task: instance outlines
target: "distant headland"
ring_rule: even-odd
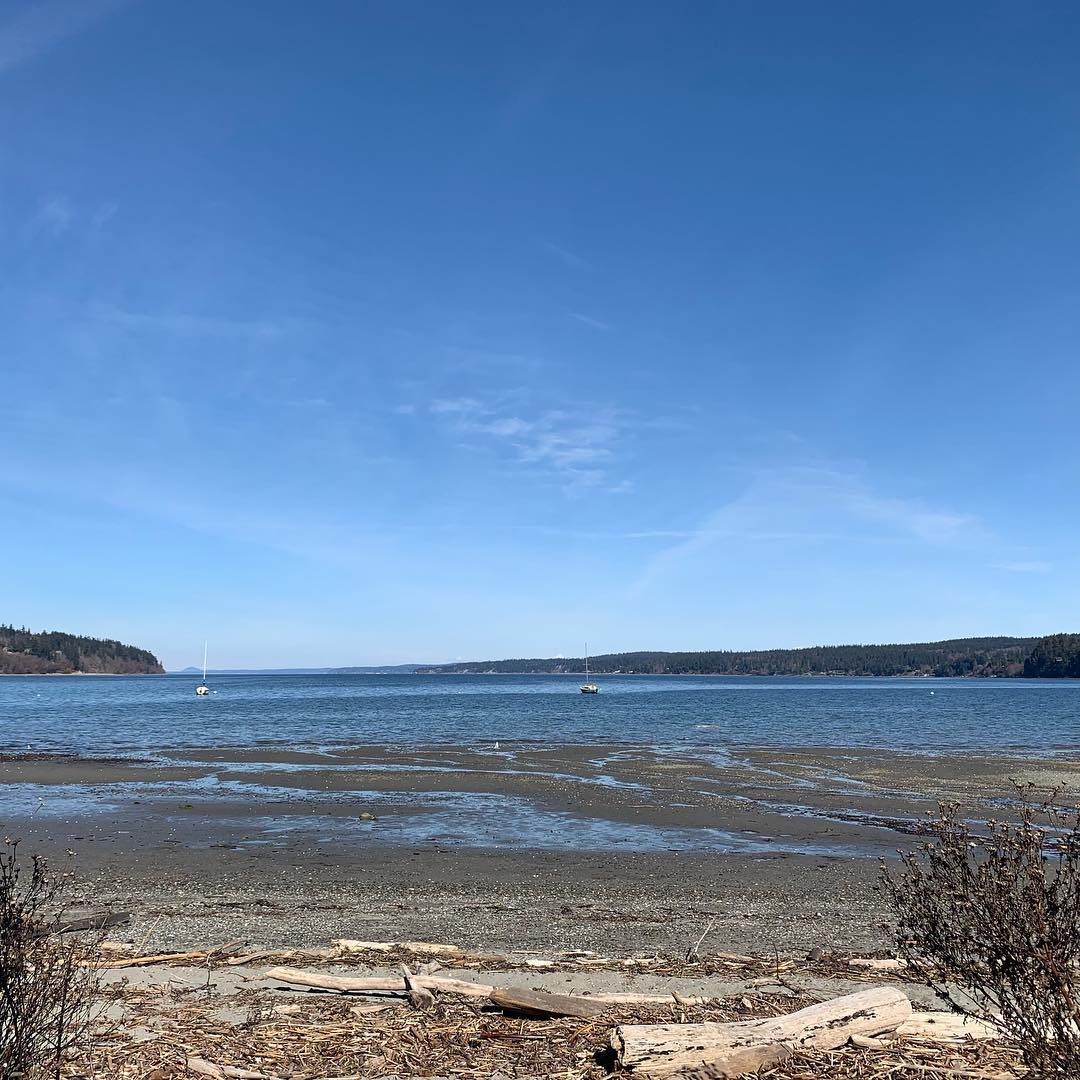
[[[847,645],[754,651],[634,652],[598,655],[588,660],[592,674],[816,676],[1037,677],[1080,677],[1080,634],[1059,634],[1041,638],[997,637],[956,639],[927,643],[871,645]],[[580,674],[584,669],[584,659],[559,657],[543,659],[513,659],[420,666],[417,674]]]
[[[108,639],[101,639],[55,631],[33,632],[27,629],[0,624],[0,675],[57,674],[164,674],[164,669],[156,656],[147,650]]]

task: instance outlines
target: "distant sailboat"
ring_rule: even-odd
[[[580,686],[580,692],[583,694],[598,694],[600,691],[600,687],[589,680],[589,669],[588,646],[586,642],[585,649],[585,673],[586,679],[585,683]]]
[[[197,696],[206,696],[211,693],[210,689],[206,683],[207,659],[207,643],[204,641],[204,656],[202,680],[201,684],[197,686],[195,692]]]

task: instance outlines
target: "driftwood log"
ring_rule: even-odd
[[[377,992],[406,993],[402,977],[357,977],[337,976],[300,969],[277,967],[266,972],[266,977],[291,984],[345,993],[352,992]],[[488,999],[495,988],[491,985],[429,975],[411,975],[411,980],[415,986],[431,991],[438,991]]]
[[[436,991],[486,999],[508,1011],[537,1016],[591,1017],[606,1011],[611,1002],[600,996],[596,998],[547,993],[516,987],[501,987],[438,976],[413,974],[402,968],[402,978],[336,976],[299,969],[275,968],[267,972],[267,977],[283,982],[343,993],[355,992],[368,993],[377,992],[407,994],[415,1007],[428,1007],[432,991]]]
[[[111,913],[107,912],[100,912],[85,917],[66,920],[57,927],[57,932],[61,934],[91,930],[100,930],[110,928],[128,923],[132,917],[126,912]]]
[[[612,1044],[621,1066],[659,1076],[708,1066],[719,1075],[738,1076],[749,1051],[762,1051],[764,1058],[743,1070],[751,1073],[783,1049],[833,1049],[846,1043],[852,1034],[872,1036],[894,1029],[911,1016],[911,1002],[901,990],[891,987],[880,987],[834,999],[779,1017],[727,1023],[621,1025],[612,1034]]]
[[[586,997],[557,994],[514,987],[506,988],[494,988],[490,996],[492,1003],[509,1012],[524,1014],[528,1016],[590,1018],[607,1011],[609,1004]]]

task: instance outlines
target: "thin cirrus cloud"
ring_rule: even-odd
[[[582,256],[568,248],[550,241],[541,241],[540,248],[559,261],[568,268],[574,270],[584,270],[591,269],[591,264]]]
[[[182,312],[138,312],[103,304],[95,304],[91,309],[90,315],[97,321],[128,329],[161,332],[176,335],[205,335],[219,337],[245,338],[260,341],[267,341],[281,338],[288,332],[289,326],[280,320],[242,319],[211,317]]]
[[[989,539],[983,526],[974,515],[929,505],[920,500],[881,495],[874,491],[862,474],[837,468],[791,467],[753,472],[745,490],[649,561],[630,589],[636,593],[681,569],[699,555],[725,542],[756,542],[905,543],[940,548],[986,543]]]
[[[30,61],[47,52],[56,45],[127,4],[130,0],[55,0],[27,6],[0,21],[0,74]]]
[[[516,463],[537,468],[548,475],[557,477],[568,489],[605,487],[616,494],[630,490],[630,481],[610,476],[616,462],[615,448],[625,427],[617,411],[611,408],[595,410],[588,421],[583,422],[572,413],[555,409],[546,411],[532,418],[504,414],[497,406],[485,404],[471,396],[434,400],[428,405],[430,413],[451,423],[455,432],[474,438],[482,438],[496,448],[505,449]]]
[[[46,198],[41,201],[36,212],[31,219],[29,225],[31,232],[55,237],[59,237],[70,229],[76,217],[75,207],[67,197],[58,195]]]
[[[53,194],[40,199],[34,212],[25,223],[22,235],[33,238],[46,238],[56,240],[68,234],[87,239],[96,239],[120,209],[117,203],[108,201],[89,208],[76,205],[66,194]]]
[[[568,313],[569,317],[584,325],[596,330],[607,331],[611,329],[610,324],[580,312],[570,311]]]
[[[1054,568],[1051,563],[1040,560],[1017,560],[998,562],[991,564],[992,568],[1012,573],[1027,574],[1043,574],[1051,572]]]

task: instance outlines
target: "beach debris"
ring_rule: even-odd
[[[413,1007],[419,1009],[427,1009],[432,1007],[435,1003],[434,993],[419,983],[406,966],[402,965],[402,971],[405,988],[410,1002]]]
[[[130,922],[131,916],[128,912],[99,912],[80,918],[71,919],[62,923],[58,928],[57,932],[62,933],[78,932],[92,930],[102,930]]]
[[[266,972],[266,978],[282,982],[342,993],[361,992],[405,993],[401,979],[392,977],[359,977],[338,976],[282,967],[276,967]],[[410,975],[414,984],[425,989],[479,998],[489,998],[495,986],[430,975]]]
[[[389,942],[363,941],[351,939],[332,939],[330,943],[332,949],[348,953],[375,952],[386,953],[399,952],[430,956],[456,957],[462,955],[462,949],[456,945],[418,941]]]
[[[934,1012],[923,1011],[912,1013],[911,1017],[898,1026],[895,1033],[900,1036],[922,1036],[938,1042],[951,1041],[975,1041],[998,1040],[1002,1038],[1002,1031],[993,1025],[975,1017],[953,1012]]]
[[[64,1070],[64,1080],[98,1076],[116,1080],[307,1080],[387,1080],[417,1075],[474,1080],[498,1077],[558,1077],[562,1080],[599,1080],[614,1062],[609,1043],[615,1025],[728,1026],[732,1021],[784,1019],[810,1000],[757,992],[746,998],[675,1001],[671,995],[607,995],[629,999],[591,1017],[554,1017],[506,1011],[462,995],[439,995],[434,1008],[420,1011],[406,1005],[403,977],[390,971],[397,987],[397,998],[371,1004],[341,994],[305,995],[284,1006],[255,1005],[248,988],[224,998],[200,995],[168,996],[124,982],[108,990],[113,1001],[123,1002],[132,1023],[104,1030],[101,1038],[82,1047]],[[1020,1058],[1015,1044],[962,1038],[946,1041],[919,1034],[904,1034],[902,1024],[893,1031],[826,1050],[779,1043],[738,1047],[745,1055],[684,1070],[684,1080],[717,1080],[745,1068],[764,1069],[775,1080],[1016,1080]],[[150,1023],[159,1034],[152,1043],[139,1043],[133,1034]],[[196,1072],[186,1066],[192,1057],[217,1069]],[[623,1076],[645,1078],[641,1068]],[[601,1001],[599,994],[580,1000]]]
[[[793,1051],[781,1042],[767,1045],[739,1048],[730,1052],[722,1062],[710,1063],[698,1069],[679,1069],[679,1080],[723,1080],[755,1074],[763,1068],[770,1068],[790,1059],[793,1055]]]
[[[557,994],[514,987],[504,988],[493,988],[490,998],[491,1002],[506,1011],[529,1016],[586,1018],[596,1016],[608,1010],[607,1003],[593,998]]]
[[[906,960],[894,958],[852,958],[847,961],[850,967],[863,968],[874,971],[893,972],[904,970],[908,966]]]
[[[772,1053],[778,1044],[795,1049],[806,1048],[828,1050],[843,1046],[854,1035],[876,1036],[894,1030],[912,1015],[911,1003],[906,994],[894,987],[879,987],[819,1003],[780,1017],[721,1023],[619,1025],[612,1034],[611,1043],[621,1066],[657,1076],[708,1066],[712,1069],[740,1069],[747,1049],[762,1049]],[[751,1066],[748,1072],[760,1067],[760,1063]]]
[[[183,961],[207,961],[245,944],[247,939],[237,939],[209,949],[181,952],[155,954],[121,958],[113,960],[103,960],[87,961],[89,965],[105,968],[135,967]]]
[[[230,1066],[220,1066],[208,1060],[190,1056],[185,1060],[185,1066],[188,1071],[197,1075],[210,1077],[216,1080],[224,1080],[229,1077],[235,1080],[275,1080],[266,1073]]]

